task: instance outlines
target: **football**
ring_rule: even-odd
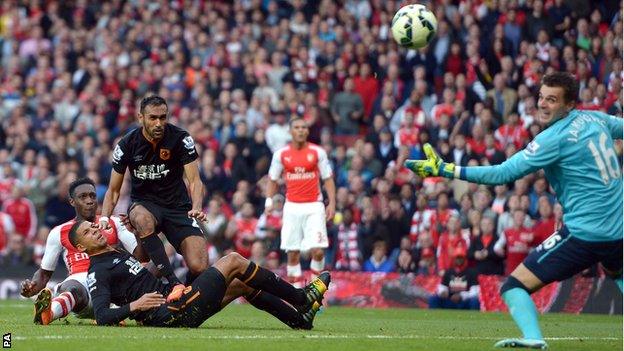
[[[399,45],[406,48],[417,49],[428,45],[435,35],[437,28],[437,20],[434,14],[426,6],[419,4],[405,5],[397,11],[392,20],[391,28],[394,39]]]

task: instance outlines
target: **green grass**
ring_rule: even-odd
[[[515,326],[507,314],[410,309],[370,309],[335,307],[326,308],[315,320],[315,328],[311,331],[292,331],[269,315],[248,305],[232,305],[206,322],[198,329],[173,329],[138,327],[131,323],[126,327],[99,327],[91,325],[89,321],[81,320],[71,317],[64,321],[56,321],[50,326],[37,326],[32,324],[32,304],[27,301],[0,301],[0,333],[12,332],[13,350],[112,350],[171,351],[194,350],[286,350],[290,351],[311,350],[319,351],[334,350],[489,350],[499,338],[519,336]],[[622,350],[622,316],[547,314],[541,317],[541,325],[552,350]]]

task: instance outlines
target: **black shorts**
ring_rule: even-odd
[[[527,256],[523,264],[545,284],[555,281],[561,281],[567,279],[597,263],[601,263],[605,269],[612,273],[618,274],[622,273],[623,244],[622,240],[599,242],[591,242],[582,240],[570,235],[568,230],[564,225],[560,230],[554,233]]]
[[[142,321],[144,325],[163,327],[189,327],[193,328],[198,327],[206,320],[221,310],[221,304],[224,297],[227,286],[224,276],[216,268],[211,267],[199,275],[192,284],[185,291],[182,297],[177,301],[171,303],[167,303],[154,310],[146,319]]]
[[[140,205],[147,209],[152,214],[156,220],[156,232],[162,231],[168,240],[179,254],[180,250],[180,246],[183,240],[191,236],[204,236],[193,218],[188,218],[188,211],[184,209],[166,208],[149,201],[137,201],[132,203],[128,210],[128,215],[136,205]]]

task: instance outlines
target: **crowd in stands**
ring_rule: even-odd
[[[272,268],[278,268],[286,256],[279,251],[282,196],[274,198],[275,210],[264,214],[264,187],[272,152],[289,142],[288,119],[300,115],[310,124],[310,140],[328,150],[337,186],[337,214],[328,225],[331,239],[327,264],[334,270],[442,274],[453,265],[453,253],[464,248],[470,265],[481,274],[508,274],[532,248],[561,225],[562,209],[541,171],[508,184],[494,187],[440,179],[421,179],[401,165],[406,158],[422,158],[421,146],[429,141],[446,160],[462,166],[498,164],[523,148],[542,129],[536,122],[536,92],[543,74],[558,70],[573,73],[580,82],[579,107],[622,116],[622,14],[621,1],[559,0],[419,0],[434,10],[439,24],[433,43],[418,51],[399,48],[390,35],[391,18],[403,2],[381,0],[307,1],[301,0],[173,1],[106,1],[6,0],[0,6],[0,265],[38,265],[49,229],[74,217],[68,198],[68,183],[85,175],[95,180],[100,203],[106,190],[111,170],[111,150],[120,137],[136,126],[137,101],[149,94],[159,94],[169,102],[170,122],[188,130],[197,143],[205,192],[205,209],[210,219],[209,248],[212,261],[231,249]],[[127,183],[115,213],[125,213],[129,203]]]

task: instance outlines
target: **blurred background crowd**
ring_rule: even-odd
[[[178,1],[115,0],[111,1],[6,0],[0,6],[0,265],[38,266],[49,229],[74,217],[74,210],[68,203],[68,183],[85,175],[96,181],[100,203],[104,196],[111,170],[111,146],[136,125],[137,101],[154,92],[168,99],[170,122],[188,130],[194,138],[200,155],[202,179],[206,189],[205,208],[210,218],[209,248],[212,261],[231,249],[274,269],[285,259],[279,249],[282,195],[275,196],[276,210],[265,214],[263,192],[271,154],[289,141],[288,119],[299,114],[310,124],[310,140],[328,150],[337,186],[337,215],[328,225],[331,239],[327,266],[337,270],[443,274],[460,254],[481,274],[502,274],[513,269],[530,250],[560,225],[562,210],[542,173],[531,174],[510,184],[492,187],[440,179],[421,179],[401,166],[405,158],[421,158],[421,144],[431,142],[445,160],[464,166],[499,164],[525,146],[542,129],[535,123],[537,87],[543,74],[557,70],[573,73],[580,82],[579,107],[622,116],[622,14],[621,1],[559,0],[421,0],[433,9],[439,22],[436,37],[428,47],[417,51],[399,48],[390,36],[391,17],[404,2],[379,0],[311,1],[298,0]],[[125,183],[117,214],[127,210],[129,185]],[[170,246],[171,259],[182,265]]]

